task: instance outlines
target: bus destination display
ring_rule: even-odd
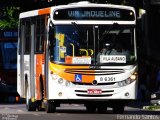
[[[127,20],[131,21],[135,20],[134,15],[134,13],[130,10],[119,9],[111,8],[84,8],[80,7],[82,8],[76,8],[60,9],[55,11],[54,14],[54,19],[57,20],[122,20],[126,21]]]

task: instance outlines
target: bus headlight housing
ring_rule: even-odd
[[[138,75],[137,72],[134,72],[130,77],[131,80],[136,80]]]
[[[50,73],[52,80],[56,80],[58,77],[58,75],[52,71],[50,71]]]
[[[131,83],[132,82],[128,77],[128,79],[118,82],[118,86],[121,87],[125,86]]]
[[[63,79],[61,78],[59,78],[58,81],[59,84],[62,84],[63,83]]]
[[[50,73],[52,81],[53,80],[57,83],[64,86],[70,86],[72,83],[69,81],[62,78],[58,75],[52,71]]]
[[[136,72],[132,74],[128,79],[118,82],[118,86],[121,87],[125,86],[130,84],[137,79],[137,73]]]
[[[65,86],[70,86],[70,82],[68,81],[66,81],[65,84]]]
[[[59,78],[57,81],[57,83],[63,86],[66,86],[67,87],[71,85],[71,82],[63,79],[64,78]]]

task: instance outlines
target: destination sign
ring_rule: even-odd
[[[100,8],[95,7],[89,8],[91,7],[87,8],[85,7],[81,7],[79,8],[74,8],[60,9],[55,11],[53,17],[56,20],[116,20],[131,21],[135,20],[134,14],[133,11],[129,10],[113,8],[102,8],[104,7]]]
[[[69,17],[78,18],[100,18],[98,17],[103,18],[120,18],[121,16],[120,11],[68,11],[68,15]]]

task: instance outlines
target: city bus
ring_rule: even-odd
[[[15,102],[17,101],[19,96],[17,92],[17,48],[18,34],[18,30],[16,29],[5,29],[0,31],[0,95],[0,102],[7,102],[12,103],[10,102]]]
[[[136,17],[134,8],[126,6],[106,4],[100,4],[85,2],[78,2],[69,4],[50,7],[42,9],[25,12],[20,14],[19,33],[18,47],[17,70],[17,89],[20,96],[26,98],[26,106],[28,111],[32,111],[44,109],[48,113],[55,112],[57,107],[59,107],[63,103],[69,103],[84,104],[88,112],[106,112],[108,106],[113,108],[113,113],[123,113],[126,103],[136,99],[137,93],[138,72],[136,42]]]

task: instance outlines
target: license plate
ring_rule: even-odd
[[[100,89],[88,89],[88,94],[96,94],[97,95],[98,94],[102,94],[102,90]]]

